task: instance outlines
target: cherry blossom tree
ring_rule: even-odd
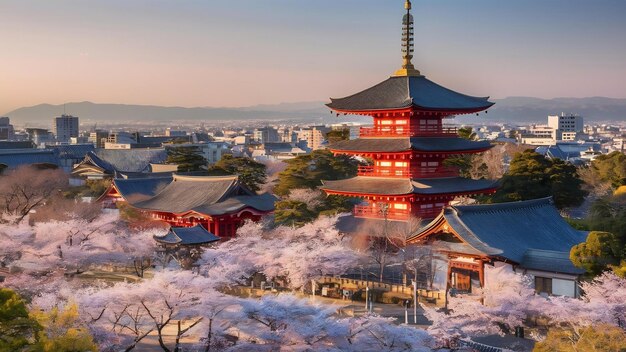
[[[322,217],[317,220],[300,228],[294,228],[283,226],[273,229],[265,228],[262,224],[248,223],[239,229],[237,237],[215,248],[209,249],[204,253],[201,262],[201,271],[216,282],[224,285],[241,284],[255,273],[262,273],[269,278],[285,277],[289,288],[300,289],[312,279],[325,275],[338,275],[355,266],[363,259],[364,254],[351,248],[347,238],[343,238],[335,228],[336,217]]]

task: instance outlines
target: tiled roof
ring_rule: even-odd
[[[115,170],[125,172],[147,172],[151,163],[164,163],[167,157],[166,149],[156,148],[158,149],[129,149],[125,150],[105,149],[98,149],[93,152],[99,159],[105,162]]]
[[[575,267],[569,258],[569,251],[562,252],[536,249],[528,249],[526,252],[520,265],[524,268],[534,270],[548,271],[557,273],[576,274],[576,275],[583,274],[585,270]]]
[[[59,165],[59,160],[53,151],[49,150],[35,149],[17,149],[15,150],[4,150],[0,151],[0,164],[6,165],[10,168],[15,168],[22,165],[43,164],[48,164]]]
[[[54,145],[46,146],[46,149],[52,150],[57,154],[59,158],[64,159],[73,159],[77,160],[82,159],[90,152],[94,151],[95,149],[93,144],[77,144],[75,145]]]
[[[369,177],[358,176],[353,178],[333,181],[328,180],[324,181],[321,189],[331,191],[350,193],[386,195],[404,195],[413,193],[413,185],[409,179],[397,178]]]
[[[458,193],[463,193],[497,188],[497,181],[481,179],[477,180],[458,177],[452,177],[450,178],[426,178],[414,179],[412,183],[414,187],[414,193],[419,194],[435,194]]]
[[[0,150],[15,149],[33,149],[35,146],[33,142],[31,141],[0,141]]]
[[[425,110],[446,111],[446,110],[475,112],[489,108],[493,103],[489,102],[487,97],[475,97],[462,94],[443,87],[427,79],[423,76],[405,76],[403,77],[392,77],[372,87],[348,97],[337,99],[331,99],[331,103],[327,104],[331,109],[339,111],[367,111],[397,109],[412,107],[421,108]]]
[[[219,215],[238,211],[247,207],[251,207],[263,212],[273,210],[276,198],[268,194],[257,195],[244,187],[239,181],[237,176],[185,176],[175,175],[170,183],[152,198],[131,204],[141,209],[181,214],[193,211],[201,214],[212,215]]]
[[[334,151],[359,152],[378,152],[383,153],[400,152],[412,150],[428,152],[448,152],[478,150],[485,150],[491,147],[490,141],[471,141],[458,137],[415,137],[407,138],[362,138],[345,141],[341,141],[331,144],[329,148]]]
[[[123,198],[128,199],[132,196],[153,196],[161,189],[167,185],[172,181],[173,177],[172,175],[164,177],[143,178],[127,179],[114,179],[113,182],[116,188]]]
[[[479,191],[495,188],[497,184],[495,181],[487,180],[475,180],[458,177],[440,178],[425,178],[415,179],[384,177],[357,176],[349,179],[333,181],[323,181],[322,189],[330,191],[365,194],[386,195],[429,194],[437,194],[460,193]]]
[[[585,241],[585,234],[572,228],[560,215],[558,211],[554,206],[551,198],[544,198],[534,200],[485,205],[456,206],[445,208],[441,214],[428,225],[416,233],[411,239],[415,239],[443,220],[469,245],[480,252],[489,255],[503,257],[519,264],[523,263],[527,253],[531,253],[527,263],[537,263],[539,259],[538,252],[528,250],[541,250],[546,251],[568,253],[573,246]]]
[[[186,228],[182,227],[172,227],[166,235],[162,236],[154,236],[154,239],[158,242],[166,244],[196,245],[220,241],[219,237],[208,231],[200,225]]]

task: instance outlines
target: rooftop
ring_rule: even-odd
[[[490,180],[475,180],[458,177],[434,178],[421,178],[417,179],[361,176],[348,179],[333,181],[323,181],[322,189],[335,192],[361,194],[384,195],[432,194],[436,194],[479,192],[497,187],[497,182]]]
[[[489,97],[475,97],[462,94],[439,85],[421,76],[394,76],[374,86],[363,91],[347,97],[338,99],[331,99],[331,103],[327,104],[331,109],[342,112],[364,112],[382,110],[392,110],[414,108],[429,111],[437,111],[461,113],[469,113],[481,111],[491,107],[494,103],[488,101]]]
[[[357,152],[374,152],[385,153],[400,152],[412,150],[428,152],[457,152],[481,150],[485,150],[491,148],[490,141],[472,141],[457,137],[407,137],[405,138],[361,138],[333,143],[329,148],[334,151]]]
[[[540,268],[545,271],[547,269],[557,272],[577,274],[581,272],[569,262],[568,254],[572,246],[585,241],[586,234],[572,228],[560,215],[551,198],[543,198],[534,200],[486,205],[453,206],[445,208],[440,215],[422,229],[416,232],[409,241],[416,240],[429,234],[444,221],[448,224],[455,233],[467,244],[477,251],[486,255],[502,257],[522,265],[528,265],[528,269]]]
[[[172,181],[153,197],[143,201],[132,203],[134,207],[147,210],[181,214],[192,212],[209,215],[220,215],[239,211],[247,207],[253,208],[262,212],[273,211],[275,197],[268,194],[257,195],[242,185],[237,176],[188,176],[174,175]]]
[[[154,236],[153,238],[158,242],[165,244],[195,245],[205,244],[218,241],[220,241],[219,237],[208,231],[200,225],[195,225],[197,226],[184,228],[185,227],[172,227],[166,235],[162,236]]]

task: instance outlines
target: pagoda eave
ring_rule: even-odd
[[[496,103],[491,103],[487,106],[470,109],[440,109],[428,108],[414,105],[407,107],[392,109],[377,109],[355,110],[337,108],[333,108],[330,104],[326,104],[333,112],[339,115],[354,115],[378,117],[409,117],[417,114],[424,115],[438,115],[443,116],[460,115],[464,115],[482,112],[488,109]]]

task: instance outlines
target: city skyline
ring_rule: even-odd
[[[178,106],[219,106],[231,107],[306,101],[326,101],[329,96],[340,97],[382,80],[400,66],[400,37],[401,1],[329,1],[291,2],[286,0],[250,1],[105,1],[32,1],[6,1],[0,4],[0,34],[4,39],[3,66],[7,68],[0,89],[0,112],[42,103],[60,104],[72,101]],[[626,89],[626,49],[621,43],[626,25],[621,19],[626,12],[626,3],[607,0],[595,2],[557,0],[548,2],[503,3],[491,0],[471,1],[415,1],[416,41],[415,64],[427,77],[471,95],[492,95],[495,99],[510,96],[532,96],[541,98],[603,96],[624,98]]]

